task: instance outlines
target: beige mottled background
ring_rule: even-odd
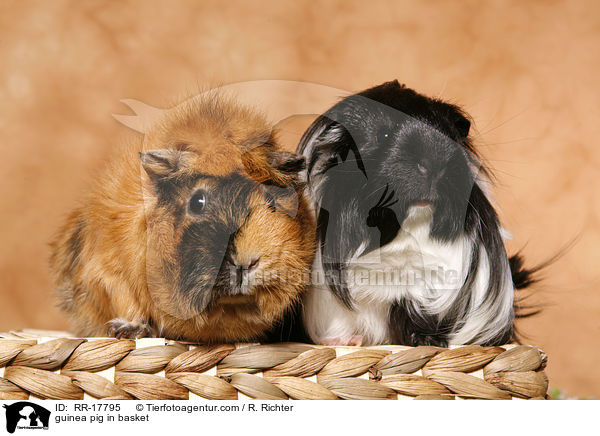
[[[578,235],[578,243],[546,273],[546,280],[534,299],[547,305],[542,314],[518,324],[530,342],[542,346],[550,356],[548,371],[552,384],[575,396],[600,396],[599,355],[600,317],[599,266],[600,98],[600,3],[595,1],[554,1],[366,2],[212,2],[180,2],[2,1],[0,12],[0,330],[24,328],[66,329],[66,322],[53,306],[47,263],[49,238],[118,142],[133,134],[110,116],[128,112],[118,100],[131,97],[159,106],[209,84],[265,79],[300,80],[353,91],[395,78],[427,94],[442,96],[463,105],[476,121],[478,145],[497,171],[499,182],[494,192],[505,224],[515,236],[510,248],[521,248],[532,263],[542,261]]]

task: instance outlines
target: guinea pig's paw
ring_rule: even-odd
[[[363,341],[363,336],[358,335],[356,336],[352,336],[349,340],[347,345],[356,346],[361,346]]]
[[[134,339],[148,336],[152,336],[152,329],[149,324],[142,322],[131,322],[121,318],[115,318],[107,323],[109,326],[106,333],[119,339]]]
[[[319,342],[323,345],[334,346],[362,346],[363,336],[358,335],[354,336],[340,338],[326,338]]]

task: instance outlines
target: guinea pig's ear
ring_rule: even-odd
[[[308,165],[308,172],[311,176],[316,169],[319,172],[329,168],[338,161],[338,156],[344,163],[351,152],[359,169],[366,175],[366,170],[357,145],[351,133],[340,123],[322,115],[309,127],[301,139],[298,147],[298,151],[310,157]]]
[[[406,85],[404,84],[399,83],[399,82],[396,78],[395,80],[388,82],[387,83],[392,86],[394,86],[400,89],[406,88]]]
[[[469,134],[471,123],[465,116],[459,113],[456,117],[454,121],[454,127],[458,133],[460,139],[466,139]]]
[[[272,150],[268,152],[267,157],[268,163],[276,172],[274,179],[280,179],[284,185],[289,185],[298,186],[304,183],[305,176],[304,171],[306,165],[304,156],[288,152]]]
[[[152,181],[167,177],[178,171],[180,169],[190,153],[182,151],[170,149],[158,149],[139,153],[142,166]]]
[[[324,149],[327,145],[339,143],[348,131],[339,123],[328,118],[328,117],[321,115],[310,125],[301,138],[298,148],[298,152],[305,154],[312,154],[313,151],[319,149]],[[331,149],[334,153],[333,147],[326,147]]]
[[[305,160],[304,156],[284,151],[271,151],[268,156],[269,164],[278,171],[285,174],[292,175],[299,173],[305,168]]]

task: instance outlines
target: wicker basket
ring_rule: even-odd
[[[501,347],[459,346],[450,348],[391,346],[362,347],[330,347],[291,343],[267,345],[251,344],[204,346],[153,338],[133,340],[120,340],[109,338],[73,338],[64,333],[29,331],[0,333],[0,400],[35,399],[133,399],[156,400],[195,399],[260,399],[267,400],[300,399],[514,399],[546,399],[548,382],[544,370],[547,358],[544,352],[533,346],[509,345]]]

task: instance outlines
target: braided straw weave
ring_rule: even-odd
[[[156,338],[129,340],[106,338],[73,338],[53,332],[22,331],[0,334],[0,400],[19,400],[31,397],[46,399],[141,399],[145,400],[212,399],[232,400],[249,398],[266,400],[293,399],[445,399],[464,398],[479,399],[546,399],[548,381],[544,371],[547,359],[544,352],[533,346],[509,346],[499,347],[465,346],[442,348],[427,346],[328,347],[294,343],[222,345],[196,345]]]

